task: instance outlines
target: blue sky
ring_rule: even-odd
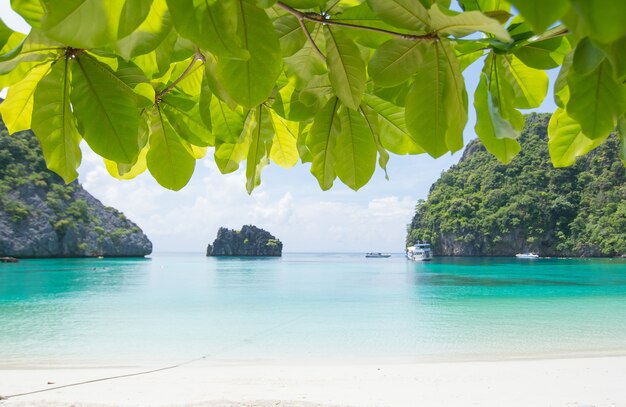
[[[427,197],[429,188],[442,172],[458,161],[462,152],[434,159],[426,155],[414,156],[392,156],[387,168],[390,180],[386,180],[383,172],[378,168],[369,184],[356,193],[337,181],[330,191],[321,191],[307,164],[286,170],[272,164],[263,171],[261,186],[249,196],[245,189],[245,174],[241,169],[233,174],[221,175],[212,159],[211,150],[206,158],[197,162],[195,174],[183,191],[173,192],[163,189],[146,173],[131,181],[118,181],[108,175],[101,160],[84,145],[83,163],[79,169],[79,178],[85,189],[105,204],[119,209],[140,226],[153,242],[155,251],[202,252],[214,238],[220,226],[238,228],[245,224],[253,224],[268,230],[282,240],[285,252],[354,252],[377,251],[402,252],[404,248],[406,225],[410,222],[416,201]],[[469,119],[464,135],[465,143],[476,137],[473,129],[475,121],[472,97],[481,67],[480,61],[471,66],[464,72],[469,96]],[[14,29],[24,30],[28,27],[12,14],[8,0],[0,0],[0,14],[5,23]],[[554,107],[550,90],[547,99],[538,111],[552,111]]]

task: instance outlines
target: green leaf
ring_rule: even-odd
[[[167,0],[168,7],[176,30],[184,37],[196,43],[202,48],[207,50],[219,57],[245,59],[249,58],[248,52],[241,48],[241,42],[237,34],[237,29],[239,22],[239,0],[202,1],[190,0]]]
[[[196,146],[192,144],[188,144],[191,154],[195,159],[201,159],[205,157],[208,150],[208,148],[206,147],[202,147]]]
[[[44,15],[44,10],[40,0],[11,0],[11,8],[23,18],[31,27],[40,28],[41,24],[41,20]]]
[[[470,11],[475,10],[483,12],[494,11],[498,10],[509,11],[511,6],[506,1],[500,0],[460,0],[459,2],[464,11]]]
[[[338,98],[342,101],[343,104],[353,109],[357,109],[364,94],[366,77],[365,65],[357,45],[340,31],[334,31],[326,25],[325,29],[327,60],[329,71],[329,78]]]
[[[581,75],[587,75],[596,69],[605,60],[605,56],[604,52],[593,44],[589,37],[584,37],[578,44],[575,50],[573,60],[573,67],[576,72]]]
[[[201,91],[202,82],[205,77],[205,69],[201,62],[195,57],[176,63],[172,72],[172,76],[173,80],[178,80],[175,87],[178,90],[189,96],[195,98],[199,96]],[[183,77],[182,81],[177,79]]]
[[[568,101],[570,96],[569,87],[567,83],[567,79],[572,65],[573,57],[574,52],[570,52],[565,58],[562,65],[554,85],[554,96],[555,102],[557,106],[564,109]]]
[[[360,107],[360,111],[364,118],[367,124],[370,133],[376,146],[377,151],[379,155],[379,160],[378,160],[380,168],[385,172],[385,177],[388,181],[389,178],[386,167],[389,160],[389,154],[382,144],[380,137],[378,122],[378,116],[376,112],[365,104]]]
[[[462,72],[463,71],[485,54],[485,49],[489,49],[489,44],[478,41],[472,40],[454,40],[454,46],[455,54],[460,64]]]
[[[503,25],[507,23],[512,16],[512,14],[507,11],[501,10],[492,10],[494,11],[489,11],[483,12],[484,15],[497,21]]]
[[[533,27],[536,32],[542,32],[558,20],[562,18],[564,14],[568,11],[570,5],[568,0],[551,0],[547,1],[543,0],[509,0],[520,12],[523,16]]]
[[[605,54],[612,66],[614,75],[617,81],[623,83],[626,81],[626,52],[623,51],[626,49],[626,36],[624,36],[617,41],[607,44],[596,44]]]
[[[207,76],[206,70],[205,70],[200,88],[200,94],[198,102],[198,108],[201,120],[203,121],[207,129],[212,132],[213,126],[211,119],[211,101],[213,97],[212,91],[210,89],[209,82]],[[212,139],[215,139],[214,135]]]
[[[495,136],[499,138],[517,138],[524,125],[524,120],[523,116],[515,107],[515,103],[523,96],[523,92],[516,88],[506,63],[501,59],[505,56],[496,54],[492,52],[486,59],[483,71],[487,76],[488,92],[489,94],[488,103],[490,110],[490,114],[497,130]]]
[[[514,92],[513,106],[523,109],[538,108],[546,97],[549,82],[547,73],[542,70],[537,70],[526,66],[523,62],[513,55],[502,54],[495,59],[503,65],[504,78],[511,86]]]
[[[521,15],[517,15],[512,19],[511,23],[507,26],[507,30],[515,43],[512,45],[516,47],[524,45],[531,40],[539,41],[540,37],[541,36],[537,36],[530,25]]]
[[[557,108],[550,120],[548,131],[549,142],[548,143],[549,151],[552,162],[555,167],[565,167],[575,164],[576,158],[585,154],[600,145],[606,140],[607,136],[592,140],[586,137],[583,133],[579,123],[572,118],[562,108]]]
[[[570,0],[579,17],[581,18],[585,25],[589,30],[589,35],[594,39],[602,43],[609,43],[617,40],[626,33],[626,24],[623,23],[626,21],[626,2],[619,0]]]
[[[268,8],[274,6],[276,2],[276,0],[255,0],[257,1],[257,5],[262,8]]]
[[[321,76],[321,75],[313,78],[300,93],[299,98],[302,103],[309,107],[314,106],[319,109],[319,106],[322,106],[334,95],[334,91],[327,75]]]
[[[231,109],[217,97],[212,97],[210,104],[211,120],[213,128],[213,137],[218,141],[224,143],[236,143],[242,133],[244,125],[244,118],[240,107],[235,110]]]
[[[41,79],[49,73],[52,61],[43,63],[30,70],[26,77],[22,80],[9,88],[6,100],[0,104],[0,114],[10,134],[31,128],[31,118],[33,111],[33,97],[38,84]]]
[[[514,52],[514,55],[522,61],[526,65],[532,68],[545,70],[555,68],[561,65],[566,55],[570,52],[571,48],[569,41],[564,37],[559,37],[535,42],[530,42],[526,45],[521,47]]]
[[[365,94],[364,99],[365,104],[377,117],[380,141],[384,149],[388,150],[395,154],[403,155],[408,154],[420,154],[425,152],[414,140],[410,135],[406,126],[404,108],[397,106],[392,103],[370,94]],[[370,116],[369,112],[366,116]],[[369,110],[365,109],[366,113]]]
[[[418,47],[423,46],[422,41],[399,39],[393,39],[384,43],[381,47],[377,49],[370,61],[368,67],[368,72],[371,78],[375,81],[377,85],[385,87],[392,87],[398,85],[407,80],[417,71],[421,62],[422,53]]]
[[[33,28],[28,36],[17,32],[12,32],[7,39],[5,44],[0,51],[0,83],[0,87],[10,86],[18,82],[28,74],[28,71],[45,60],[55,59],[62,55],[65,51],[62,45],[45,37],[40,31]]]
[[[94,48],[109,44],[127,35],[140,25],[147,15],[151,0],[66,0],[62,1],[52,0],[41,0],[46,10],[42,22],[42,28],[50,38],[76,48]]]
[[[145,108],[154,104],[155,100],[155,90],[148,81],[143,72],[137,65],[129,61],[125,61],[120,58],[118,58],[115,62],[116,69],[114,73],[115,77],[125,85],[126,91],[134,95],[138,108]]]
[[[433,157],[438,157],[449,151],[457,151],[463,147],[463,131],[467,118],[467,95],[459,64],[454,55],[450,43],[442,39],[438,42],[427,41],[420,47],[423,62],[415,76],[413,84],[406,97],[405,112],[407,126],[414,141]]]
[[[313,159],[311,152],[306,145],[306,140],[311,127],[311,123],[306,124],[300,123],[299,126],[299,130],[298,137],[296,141],[296,146],[302,163],[307,163],[307,162],[311,163]]]
[[[356,6],[348,8],[337,14],[333,15],[333,20],[341,23],[381,29],[389,31],[399,31],[395,27],[384,22],[377,14],[372,11],[367,2],[364,2]],[[389,35],[381,32],[376,32],[368,30],[355,30],[350,30],[350,36],[359,44],[370,48],[377,49],[385,42],[389,40]]]
[[[308,9],[313,8],[318,6],[322,7],[326,4],[326,0],[284,0],[283,3],[291,7],[299,9]]]
[[[273,25],[277,33],[280,42],[281,52],[284,57],[292,55],[301,49],[307,40],[305,35],[297,18],[290,14],[286,14],[277,18],[273,21]]]
[[[147,77],[151,79],[159,79],[166,75],[170,70],[170,64],[177,61],[174,57],[175,52],[174,49],[178,38],[180,38],[174,30],[171,30],[165,38],[157,47],[154,51],[134,57],[132,61],[141,68],[145,75]]]
[[[570,90],[570,97],[566,109],[569,115],[580,124],[583,132],[588,138],[593,139],[601,138],[613,131],[617,123],[617,119],[626,111],[626,89],[624,84],[615,81],[610,63],[605,60],[597,68],[587,75],[578,74],[575,70],[570,70],[567,80]]]
[[[326,62],[323,56],[318,53],[308,40],[302,48],[294,54],[284,59],[287,77],[295,77],[299,80],[297,84],[299,89],[303,87],[315,76],[325,74],[327,71]],[[313,40],[321,47],[324,43],[319,39],[323,35],[321,27],[317,26],[311,33]]]
[[[215,152],[214,156],[216,164],[221,172],[224,174],[235,172],[239,167],[239,163],[247,157],[250,146],[250,141],[252,132],[256,123],[252,111],[247,115],[242,132],[238,139],[232,143],[223,143],[218,140],[216,144]]]
[[[27,36],[21,33],[12,30],[4,24],[0,18],[0,62],[10,61],[16,58],[20,53],[25,45]],[[0,72],[4,73],[8,71],[4,69]]]
[[[489,79],[487,74],[483,72],[474,96],[474,104],[476,111],[476,122],[475,129],[476,133],[489,152],[494,155],[497,159],[506,164],[510,163],[515,156],[520,152],[521,148],[520,144],[515,139],[518,135],[520,129],[513,127],[513,125],[502,117],[494,106],[489,89]]]
[[[406,97],[410,88],[410,85],[414,82],[412,77],[408,82],[394,87],[388,88],[377,87],[373,89],[373,94],[400,107],[405,107]]]
[[[40,80],[34,93],[33,104],[32,129],[40,142],[47,167],[62,177],[66,183],[70,183],[78,177],[77,169],[81,161],[81,151],[79,145],[81,137],[77,129],[75,119],[70,108],[70,69],[68,60],[64,59],[53,64],[48,75]]]
[[[14,35],[14,31],[5,25],[1,18],[0,21],[0,55],[4,54],[8,51],[12,50],[15,46],[11,45],[5,50],[5,47],[10,38]],[[22,40],[20,39],[18,43]]]
[[[424,33],[430,30],[430,18],[427,10],[420,2],[413,0],[367,0],[372,10],[384,21],[396,27],[419,32]]]
[[[336,161],[335,168],[337,174],[341,181],[355,191],[364,186],[371,178],[374,172],[376,163],[377,150],[372,131],[364,117],[360,112],[344,107],[339,110],[339,117],[341,121],[341,134],[336,138],[335,152],[335,156],[341,158]]]
[[[139,116],[136,95],[110,68],[86,54],[81,54],[72,65],[72,85],[71,100],[73,108],[84,138],[93,151],[105,158],[121,163],[131,164],[135,162],[140,148],[137,138],[139,125]]]
[[[119,164],[113,161],[104,159],[105,167],[111,176],[117,179],[124,180],[130,180],[135,178],[139,175],[143,173],[147,168],[147,162],[146,158],[149,148],[143,148],[140,152],[136,163],[132,165],[124,164]]]
[[[183,188],[189,181],[194,171],[196,161],[191,152],[190,148],[183,139],[181,139],[169,122],[162,114],[159,108],[156,106],[150,110],[150,134],[149,143],[150,147],[146,157],[147,167],[152,175],[160,185],[168,189],[177,191]]]
[[[487,17],[483,13],[476,11],[469,11],[461,13],[454,13],[448,10],[442,11],[437,3],[430,8],[429,13],[433,28],[439,33],[447,35],[452,35],[456,37],[463,37],[471,34],[475,32],[483,32],[489,34],[502,41],[511,42],[512,40],[508,32],[497,20]]]
[[[306,140],[306,144],[312,155],[312,161],[311,172],[317,179],[320,186],[323,190],[327,190],[331,188],[336,177],[335,166],[335,149],[336,141],[341,131],[340,126],[340,120],[337,114],[339,103],[338,98],[332,98],[315,117],[314,121]]]
[[[261,182],[261,173],[264,167],[269,164],[270,152],[272,148],[272,143],[274,136],[274,129],[272,123],[271,113],[263,106],[258,106],[255,110],[255,124],[251,133],[250,144],[246,161],[246,188],[249,195]]]
[[[272,107],[274,111],[287,120],[296,121],[305,121],[312,118],[323,104],[315,104],[312,106],[306,106],[300,99],[300,92],[296,90],[295,86],[296,82],[296,78],[290,78],[287,84],[281,88],[279,92],[276,95],[274,103]]]
[[[171,93],[166,95],[162,99],[161,108],[162,112],[166,117],[179,136],[194,145],[203,147],[215,145],[215,138],[200,117],[199,104],[192,99],[187,98],[184,95]]]
[[[119,24],[115,38],[120,39],[129,35],[139,27],[149,14],[153,0],[134,0],[128,1],[128,0],[124,2],[119,19]],[[111,0],[109,0],[106,5],[110,7]]]
[[[179,35],[176,30],[172,30],[174,34],[175,39],[173,48],[170,57],[170,61],[173,62],[181,61],[190,57],[198,50],[198,48],[195,43]],[[169,34],[172,35],[172,33]]]
[[[250,58],[246,60],[222,59],[217,62],[216,77],[223,87],[236,102],[247,108],[252,108],[266,100],[271,94],[282,67],[280,46],[278,38],[269,18],[263,9],[258,8],[252,0],[238,0],[239,12],[238,34],[243,48],[249,52]]]
[[[137,56],[146,54],[155,50],[165,39],[171,31],[173,27],[167,5],[165,0],[153,0],[150,10],[146,18],[140,26],[132,33],[117,42],[116,48],[121,56],[128,60]]]
[[[286,120],[272,110],[268,110],[271,116],[272,125],[274,129],[274,136],[270,156],[275,163],[284,168],[289,168],[294,166],[297,162],[299,157],[296,142],[298,135],[298,123],[296,122]]]
[[[233,109],[238,105],[230,96],[226,91],[220,82],[217,80],[215,72],[217,67],[217,63],[211,54],[205,55],[204,67],[205,65],[205,71],[203,80],[206,84],[213,95],[214,95],[229,105]]]

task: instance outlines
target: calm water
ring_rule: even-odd
[[[626,261],[614,259],[594,260],[436,259],[431,263],[410,263],[399,255],[386,259],[366,259],[361,255],[337,255],[288,254],[279,259],[217,259],[193,255],[158,255],[142,260],[29,260],[16,264],[0,264],[0,367],[21,365],[128,365],[178,362],[206,354],[216,362],[302,361],[319,362],[378,360],[407,361],[505,357],[539,357],[548,355],[601,354],[626,354]]]

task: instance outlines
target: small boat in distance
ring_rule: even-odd
[[[367,258],[386,258],[391,257],[391,254],[376,252],[369,252],[364,256]]]
[[[539,255],[534,253],[518,253],[517,255],[516,253],[516,258],[521,259],[535,259],[539,258]]]
[[[429,243],[418,243],[413,246],[407,247],[407,251],[406,251],[408,259],[414,261],[431,261],[433,257],[431,246]]]

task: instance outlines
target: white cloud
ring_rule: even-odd
[[[362,202],[310,201],[300,202],[294,215],[298,230],[296,236],[287,235],[296,241],[294,245],[297,251],[307,249],[297,239],[298,235],[317,251],[362,251],[375,250],[394,251],[398,252],[403,250],[405,226],[412,217],[413,199],[406,197],[402,199],[394,196],[373,199],[368,202]]]
[[[219,227],[239,228],[245,224],[252,224],[268,230],[283,241],[285,251],[403,251],[406,225],[410,222],[416,200],[425,197],[430,185],[455,158],[437,161],[424,157],[413,157],[412,161],[404,157],[396,157],[392,168],[397,176],[387,183],[378,172],[368,186],[355,193],[339,183],[330,191],[322,192],[303,166],[287,171],[271,166],[264,172],[262,185],[249,196],[245,190],[245,169],[226,175],[221,174],[210,157],[198,162],[194,176],[188,185],[176,193],[160,187],[148,172],[130,181],[117,181],[108,174],[100,158],[84,146],[83,164],[79,170],[81,182],[85,188],[105,204],[117,208],[140,226],[153,242],[155,251],[177,251],[202,252],[214,238]],[[415,170],[421,159],[423,171]]]

